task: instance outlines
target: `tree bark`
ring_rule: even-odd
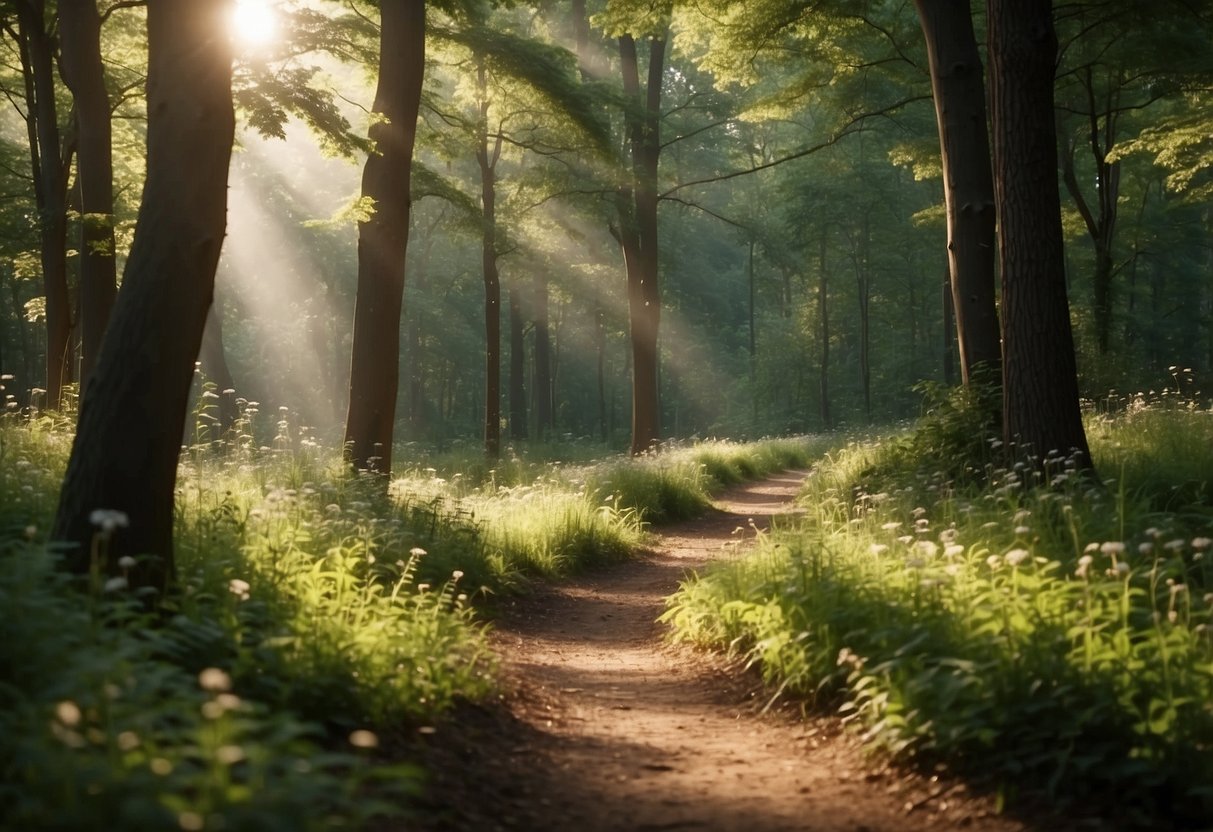
[[[990,66],[990,96],[993,120],[995,193],[1000,227],[1000,261],[1002,280],[1004,438],[1017,444],[1018,454],[1034,454],[1040,461],[1050,452],[1077,453],[1081,465],[1091,464],[1079,406],[1076,366],[1065,281],[1053,93],[1056,43],[1050,0],[987,0]]]
[[[995,302],[995,208],[982,66],[968,4],[959,4],[950,0],[915,0],[927,48],[940,144],[947,223],[947,250],[962,380],[967,387],[971,382],[974,368],[983,364],[996,371],[1001,359],[1000,335]]]
[[[649,62],[645,88],[641,90],[635,42],[631,35],[623,35],[619,40],[625,98],[633,105],[626,112],[632,163],[632,188],[627,196],[630,210],[621,214],[621,240],[624,251],[628,296],[633,379],[631,454],[636,455],[652,450],[660,440],[659,354],[658,350],[660,317],[657,196],[657,178],[660,148],[660,100],[664,70],[665,38],[649,38]]]
[[[355,307],[349,405],[345,435],[346,458],[357,468],[390,474],[399,374],[400,327],[409,226],[411,165],[424,73],[425,41],[425,0],[402,0],[381,5],[379,77],[372,111],[386,119],[372,125],[368,135],[376,148],[367,159],[362,178],[362,195],[374,201],[374,214],[359,224],[357,297]]]
[[[115,245],[113,219],[112,126],[100,45],[101,20],[94,0],[60,0],[59,22],[62,45],[60,69],[64,81],[73,94],[77,126],[77,176],[81,216],[79,295],[81,353],[80,378],[81,399],[85,395],[88,381],[116,295]]]
[[[486,72],[482,61],[477,71],[480,100],[480,118],[478,144],[476,155],[481,177],[482,217],[482,275],[485,295],[484,316],[486,345],[485,355],[484,447],[486,456],[492,460],[500,457],[501,357],[501,294],[496,243],[496,166],[502,152],[503,138],[501,134],[497,135],[491,145],[487,122],[489,107]]]
[[[234,133],[230,43],[226,33],[227,0],[161,0],[148,6],[147,17],[149,58],[148,83],[147,175],[135,235],[120,293],[96,363],[89,395],[84,401],[54,525],[54,539],[76,544],[67,554],[67,565],[76,572],[117,573],[119,556],[146,556],[127,575],[132,584],[163,588],[172,571],[174,494],[179,451],[188,399],[226,225],[228,169]],[[93,549],[97,529],[90,515],[100,508],[124,512],[130,526],[115,528],[106,545]]]
[[[27,101],[26,119],[30,127],[30,152],[39,218],[40,244],[47,336],[45,406],[56,411],[62,406],[62,386],[70,379],[72,323],[67,278],[66,253],[67,228],[66,207],[66,171],[70,164],[63,158],[55,97],[54,46],[46,21],[44,0],[21,0],[16,4],[20,29],[19,42]]]

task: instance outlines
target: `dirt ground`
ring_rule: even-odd
[[[805,474],[791,472],[729,491],[717,500],[717,511],[690,522],[660,528],[651,553],[635,561],[595,571],[511,602],[494,624],[493,643],[504,670],[504,691],[498,704],[465,708],[455,720],[425,737],[426,761],[434,776],[421,818],[409,828],[464,830],[738,830],[757,832],[969,829],[991,832],[1045,828],[995,814],[990,799],[971,794],[964,784],[895,769],[866,754],[832,716],[804,719],[792,708],[763,709],[768,700],[753,676],[711,655],[667,644],[657,618],[685,575],[715,559],[737,557],[754,534],[787,508]]]

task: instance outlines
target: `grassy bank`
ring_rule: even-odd
[[[1090,419],[1089,432],[1101,481],[1076,473],[1074,461],[1055,456],[1040,472],[1021,464],[1004,468],[955,453],[974,436],[956,428],[970,423],[972,415],[947,407],[906,436],[854,444],[819,466],[801,499],[809,515],[800,529],[766,539],[752,557],[723,565],[684,586],[665,614],[680,639],[739,652],[761,667],[772,688],[842,712],[870,741],[897,757],[937,763],[980,777],[1010,801],[1043,793],[1070,806],[1149,825],[1203,828],[1213,819],[1213,539],[1213,510],[1205,479],[1213,463],[1213,413],[1203,409],[1155,405]]]
[[[203,442],[183,454],[177,505],[177,585],[152,616],[119,578],[89,588],[61,574],[46,538],[71,434],[53,422],[11,422],[0,427],[0,689],[0,815],[12,829],[284,829],[357,828],[378,812],[398,812],[421,783],[421,771],[385,764],[416,731],[424,731],[457,701],[487,697],[494,691],[494,668],[474,606],[482,595],[515,591],[528,581],[559,576],[592,563],[625,557],[641,544],[647,523],[699,512],[713,490],[738,478],[808,462],[807,442],[712,443],[680,448],[650,459],[556,464],[518,454],[496,468],[428,458],[391,482],[345,473],[335,452],[321,447],[283,417],[272,435],[255,444],[252,427],[223,453]],[[106,518],[99,517],[97,544],[104,547]]]

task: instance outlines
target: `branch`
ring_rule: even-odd
[[[667,196],[663,195],[658,198],[661,201],[667,201],[675,203],[691,208],[696,209],[710,216],[736,228],[750,232],[753,231],[752,227],[748,226],[724,216],[700,204],[677,197]]]

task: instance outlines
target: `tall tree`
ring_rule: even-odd
[[[39,219],[40,245],[47,337],[46,372],[46,406],[57,410],[62,404],[63,385],[71,380],[71,318],[66,265],[67,209],[66,181],[71,155],[62,145],[56,104],[54,67],[55,47],[44,0],[16,0],[18,31],[13,34],[19,45],[26,92],[26,121],[29,132],[31,161]]]
[[[353,466],[389,475],[399,379],[399,341],[409,223],[411,167],[424,74],[425,42],[425,0],[402,0],[381,3],[379,73],[373,108],[377,118],[368,132],[374,147],[364,166],[361,196],[374,204],[371,214],[359,224],[357,296],[355,306],[349,404],[345,434],[346,453]]]
[[[915,0],[927,49],[940,145],[947,224],[947,248],[953,307],[956,322],[962,380],[967,387],[975,367],[984,364],[996,369],[1000,359],[999,329],[995,304],[996,283],[994,269],[995,215],[983,72],[969,5],[946,0]]]
[[[162,587],[172,571],[174,494],[180,443],[194,368],[213,291],[214,277],[226,226],[227,178],[235,125],[231,88],[231,49],[226,22],[231,0],[160,0],[148,6],[148,99],[147,176],[134,238],[121,290],[96,363],[90,392],[83,405],[55,521],[54,538],[75,544],[67,563],[74,571],[105,570],[116,573],[119,556],[147,556],[128,575],[135,584]],[[92,548],[97,522],[112,534],[104,548]],[[130,526],[96,514],[101,508],[122,512]],[[96,555],[104,555],[106,563],[93,564]]]
[[[484,447],[487,458],[496,459],[500,456],[501,346],[501,293],[497,244],[496,188],[497,168],[504,142],[504,134],[499,130],[491,136],[488,123],[490,106],[487,84],[487,74],[483,57],[478,57],[477,66],[478,115],[476,159],[480,175],[481,197],[483,220],[481,244],[482,276],[484,291],[485,370]]]
[[[630,184],[621,188],[617,200],[620,213],[618,236],[623,250],[626,270],[633,380],[631,454],[640,454],[652,449],[660,439],[659,344],[661,301],[659,288],[658,225],[658,169],[661,146],[660,129],[660,105],[665,66],[666,37],[664,32],[647,38],[649,56],[646,81],[642,89],[635,38],[629,33],[618,38],[625,99],[625,119],[632,170]]]
[[[79,316],[81,349],[80,383],[83,396],[113,304],[116,292],[115,242],[113,221],[112,124],[100,43],[101,19],[94,0],[61,0],[59,7],[59,27],[62,45],[60,68],[63,79],[73,94],[77,134],[77,182],[81,215],[80,230]]]
[[[1066,289],[1053,98],[1057,45],[1050,0],[987,0],[995,196],[1000,226],[1000,263],[1002,278],[1003,383],[1004,437],[1042,460],[1048,452],[1078,453],[1084,466],[1091,463],[1079,407],[1074,348]]]

